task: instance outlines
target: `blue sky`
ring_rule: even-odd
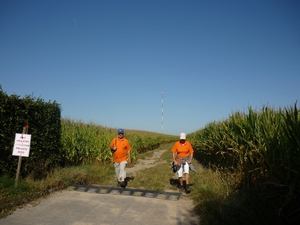
[[[300,1],[276,0],[230,0],[192,1],[168,0],[78,1],[54,1],[17,1],[0,1],[0,84],[4,92],[21,96],[30,95],[41,98],[47,101],[55,101],[61,105],[62,117],[94,123],[107,127],[142,130],[178,135],[182,132],[190,133],[200,129],[210,122],[225,119],[234,111],[247,111],[248,106],[258,109],[266,105],[274,107],[289,107],[299,100],[300,90]],[[162,105],[162,91],[164,96]]]

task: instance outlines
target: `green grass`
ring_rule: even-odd
[[[248,193],[239,191],[234,189],[234,179],[227,174],[222,173],[203,168],[200,164],[195,161],[193,163],[198,173],[190,172],[191,194],[187,195],[194,201],[196,213],[200,215],[201,221],[201,225],[229,225],[254,224],[258,225],[263,224],[276,224],[276,218],[275,210],[261,199],[257,193]],[[64,189],[73,184],[97,185],[112,186],[116,185],[113,164],[100,164],[84,165],[60,169],[51,174],[44,180],[34,180],[27,178],[20,181],[16,188],[14,179],[6,176],[0,178],[0,218],[5,217],[24,204],[41,199],[56,191]],[[128,181],[128,188],[141,188],[160,191],[172,190],[176,190],[173,180],[174,175],[170,168],[171,160],[171,143],[159,149],[168,149],[157,161],[157,165],[153,167],[138,171],[133,180]],[[150,157],[153,153],[147,153],[139,155],[138,158],[143,159]],[[137,164],[136,160],[133,164]]]
[[[141,170],[137,172],[133,180],[129,182],[130,187],[138,188],[142,188],[150,190],[163,191],[167,189],[174,189],[174,188],[170,183],[170,178],[172,178],[173,174],[173,172],[171,171],[169,162],[163,158],[170,158],[171,160],[171,153],[167,150],[156,163],[156,166]]]

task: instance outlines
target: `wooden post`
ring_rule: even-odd
[[[15,187],[17,187],[20,173],[21,164],[22,160],[22,156],[19,156],[18,161],[17,171],[15,183]],[[26,124],[27,125],[23,127],[22,135],[23,134],[27,134],[28,132],[28,125]]]

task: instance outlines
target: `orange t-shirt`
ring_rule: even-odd
[[[127,160],[127,152],[131,150],[131,147],[129,142],[124,136],[122,139],[118,138],[115,138],[111,141],[110,146],[112,149],[115,145],[117,148],[118,149],[114,152],[113,157],[113,161],[119,163]]]
[[[184,144],[181,144],[180,141],[177,141],[174,145],[172,149],[173,154],[174,152],[178,154],[176,155],[181,158],[185,158],[190,154],[194,152],[193,148],[192,147],[192,146],[189,141],[186,140]],[[178,161],[178,158],[175,160]]]

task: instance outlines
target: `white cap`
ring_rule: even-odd
[[[181,133],[180,136],[180,140],[186,140],[186,134],[185,133]]]

